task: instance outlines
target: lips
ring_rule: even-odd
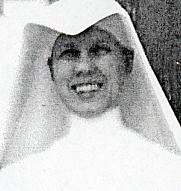
[[[81,94],[92,92],[94,92],[98,91],[102,88],[103,84],[103,82],[95,82],[93,83],[85,83],[75,84],[70,87],[76,92],[76,93]]]
[[[69,85],[68,85],[71,91],[72,90],[80,99],[84,100],[87,99],[91,99],[95,97],[100,96],[103,92],[102,90],[104,89],[107,83],[107,79],[104,74],[103,76],[101,73],[96,73],[98,74],[92,75],[83,74],[79,77],[76,77],[76,76],[69,81]]]

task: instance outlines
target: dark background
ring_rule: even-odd
[[[158,79],[167,98],[179,122],[181,122],[181,48],[180,50],[181,42],[181,1],[179,0],[128,0],[117,0],[128,12],[132,18],[134,24],[139,37],[141,41],[151,66]]]
[[[115,0],[118,2],[127,10],[130,15],[132,19],[139,37],[141,41],[151,66],[157,77],[168,100],[179,122],[181,122],[181,52],[180,48],[181,42],[181,0]],[[0,16],[3,12],[4,0],[0,0]],[[43,0],[47,3],[51,3],[57,0]]]

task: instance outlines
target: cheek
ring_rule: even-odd
[[[109,80],[114,80],[114,81],[118,79],[120,75],[119,76],[120,72],[119,62],[116,58],[112,57],[105,57],[101,59],[97,62],[97,66],[108,79]]]
[[[65,61],[57,61],[59,62],[55,62],[54,67],[54,76],[56,81],[62,81],[62,79],[66,79],[70,78],[70,75],[71,77],[73,71],[73,67],[72,63]]]

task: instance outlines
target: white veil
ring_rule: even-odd
[[[148,62],[138,38],[131,21],[127,13],[119,4],[112,0],[65,0],[44,7],[40,7],[31,12],[31,15],[25,16],[20,15],[16,18],[12,19],[13,26],[17,22],[22,23],[15,27],[18,34],[24,38],[19,38],[18,47],[22,47],[19,52],[17,50],[13,53],[18,59],[16,66],[16,81],[11,96],[10,107],[4,132],[4,149],[2,159],[2,165],[13,162],[33,152],[38,152],[47,148],[57,139],[61,138],[64,132],[69,125],[69,112],[58,97],[56,93],[53,81],[52,81],[47,61],[51,54],[53,44],[60,33],[75,35],[83,31],[94,24],[107,31],[111,32],[121,43],[127,47],[131,47],[134,51],[134,57],[133,70],[124,86],[124,91],[121,95],[119,104],[120,108],[120,116],[126,128],[132,129],[149,141],[156,142],[168,150],[179,153],[181,146],[181,131],[180,126],[174,115]],[[8,62],[13,61],[9,58]]]

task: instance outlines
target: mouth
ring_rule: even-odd
[[[101,90],[102,86],[103,88],[103,83],[93,82],[95,83],[85,83],[75,84],[71,86],[71,89],[75,91],[75,93],[79,94],[83,94],[87,93],[96,92],[100,90]]]

